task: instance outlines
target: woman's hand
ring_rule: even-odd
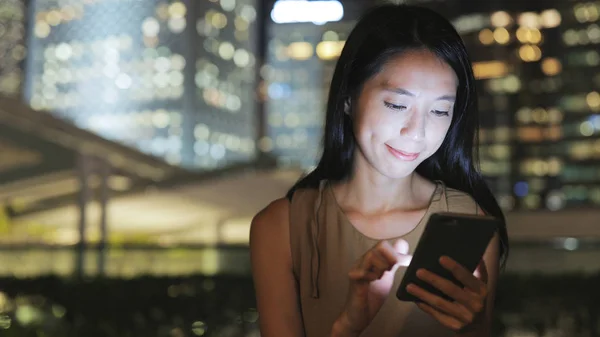
[[[345,308],[342,314],[334,326],[334,331],[345,331],[339,335],[358,335],[367,327],[381,307],[393,286],[395,270],[400,266],[408,266],[411,256],[407,254],[409,250],[409,245],[405,240],[399,239],[393,245],[386,241],[382,241],[364,254],[355,264],[348,274],[350,281],[349,291]]]
[[[417,304],[420,308],[445,326],[456,331],[462,331],[467,329],[480,318],[485,308],[486,299],[488,294],[487,287],[487,270],[483,259],[480,263],[474,274],[468,271],[465,267],[448,257],[443,257],[439,259],[442,266],[452,272],[455,278],[461,282],[464,286],[463,288],[446,279],[424,269],[417,270],[417,276],[441,291],[450,297],[454,299],[454,303],[431,293],[414,284],[408,285],[407,290],[413,295],[421,299],[424,302]]]

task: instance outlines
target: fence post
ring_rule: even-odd
[[[85,153],[80,152],[77,158],[77,171],[79,182],[78,202],[79,214],[78,229],[79,239],[76,246],[76,253],[75,276],[79,280],[83,279],[85,272],[85,263],[86,245],[87,247],[86,238],[87,206],[90,195],[90,188],[88,178],[89,178],[90,166],[89,158]]]
[[[108,161],[102,161],[100,164],[101,176],[100,185],[100,234],[97,255],[97,270],[98,276],[102,277],[105,276],[106,253],[107,243],[107,211],[109,196],[110,198],[109,180],[111,173],[111,167]]]

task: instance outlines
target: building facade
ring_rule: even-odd
[[[23,75],[23,62],[26,56],[25,38],[26,8],[22,0],[4,0],[0,2],[0,94],[19,97],[21,91]]]
[[[36,109],[43,109],[107,138],[121,142],[145,152],[164,158],[171,163],[193,169],[211,169],[221,167],[231,162],[251,160],[255,154],[254,66],[256,45],[252,43],[256,13],[252,0],[210,2],[109,0],[77,1],[37,0],[30,3],[29,54],[24,98]]]
[[[495,8],[455,19],[473,56],[475,71],[479,78],[480,106],[482,125],[481,141],[482,169],[493,183],[495,190],[506,209],[534,210],[539,209],[559,210],[568,207],[590,206],[599,205],[600,182],[598,134],[599,126],[597,115],[600,103],[598,77],[600,73],[598,15],[600,3],[569,1],[537,3],[537,7],[519,8],[517,3],[513,7]],[[478,29],[465,23],[478,20],[483,23]]]
[[[343,9],[342,16],[327,22],[302,22],[274,23],[270,25],[268,32],[267,64],[262,75],[266,85],[268,98],[266,108],[268,135],[259,145],[261,150],[273,153],[279,160],[282,165],[291,165],[309,168],[315,164],[320,154],[325,116],[325,111],[331,80],[336,63],[345,41],[356,22],[367,7],[366,2],[342,1],[338,7]],[[318,10],[311,11],[307,8],[306,12],[312,15]],[[294,12],[304,12],[301,8]],[[306,21],[310,20],[310,16],[306,15]]]

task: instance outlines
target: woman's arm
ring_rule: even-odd
[[[289,227],[289,200],[280,198],[272,203],[254,217],[251,225],[250,236],[250,248],[253,278],[255,287],[259,317],[261,336],[266,337],[304,337],[298,294],[297,284],[293,275]]]

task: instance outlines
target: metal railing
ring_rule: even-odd
[[[53,275],[64,277],[76,275],[87,277],[129,278],[143,276],[215,275],[227,275],[250,276],[250,261],[248,247],[244,245],[185,245],[173,246],[137,245],[87,245],[82,256],[78,257],[81,252],[78,246],[27,245],[13,246],[0,246],[0,277],[33,277]],[[513,241],[505,273],[522,275],[545,274],[568,274],[573,273],[592,274],[600,272],[600,266],[597,262],[597,258],[600,254],[600,240],[579,240],[571,238],[557,238],[552,240],[538,241]]]

